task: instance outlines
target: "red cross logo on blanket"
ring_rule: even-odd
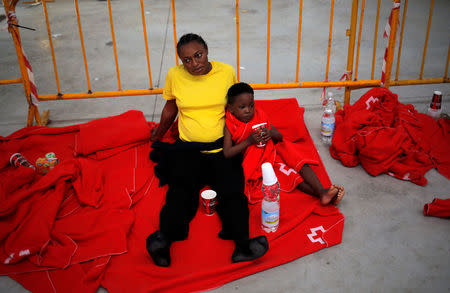
[[[378,98],[374,98],[372,95],[366,102],[367,108],[366,106],[366,110],[369,110],[371,107],[371,105],[369,104],[373,103],[373,104],[379,101],[379,99]]]
[[[317,226],[319,227],[311,228],[310,229],[311,233],[307,235],[309,239],[312,243],[318,242],[322,244],[325,244],[325,242],[320,236],[316,238],[313,237],[318,236],[317,231],[321,230],[323,234],[326,230],[322,227],[324,226]]]
[[[288,170],[288,168],[285,164],[281,163],[277,163],[280,165],[279,170],[283,173],[288,176],[292,173],[296,173],[296,171],[294,169],[290,168]]]

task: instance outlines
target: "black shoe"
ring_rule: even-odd
[[[268,251],[269,247],[268,241],[266,236],[260,236],[248,240],[244,244],[240,244],[236,243],[235,249],[232,255],[232,262],[234,263],[254,260],[264,255]]]
[[[218,233],[218,237],[224,240],[233,240],[233,239],[232,235],[222,230]]]
[[[166,267],[170,266],[171,261],[170,258],[170,249],[171,241],[166,238],[160,231],[156,231],[149,236],[146,241],[146,247],[148,252],[152,258],[155,264],[159,266]]]

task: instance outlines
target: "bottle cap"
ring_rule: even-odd
[[[272,185],[276,183],[277,182],[277,178],[274,171],[271,163],[267,162],[265,163],[263,163],[261,167],[262,171],[263,183],[265,185]]]

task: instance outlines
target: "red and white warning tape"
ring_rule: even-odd
[[[344,73],[339,80],[340,81],[345,80],[343,79],[347,80],[350,80],[351,77],[350,76],[352,73],[352,71],[345,71]],[[341,90],[342,88],[343,87],[338,87],[337,90]]]
[[[25,65],[27,69],[27,73],[30,84],[30,95],[31,101],[33,105],[38,106],[39,103],[37,89],[34,78],[34,76],[30,62],[29,62],[25,53],[22,45],[21,44],[20,38],[15,29],[10,30],[15,34],[16,38],[21,46],[22,53],[24,60]],[[14,20],[18,21],[17,20],[15,13],[10,11],[8,14],[8,23],[13,23]]]
[[[382,69],[381,81],[381,85],[384,85],[385,81],[385,77],[386,63],[388,51],[390,33],[391,31],[391,26],[393,11],[400,8],[400,3],[398,3],[394,2],[387,22],[385,28],[384,32],[383,37],[388,40],[385,51],[383,60]],[[397,28],[399,25],[399,21],[397,21]]]

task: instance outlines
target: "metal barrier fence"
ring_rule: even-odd
[[[271,15],[271,0],[267,0],[267,17],[266,74],[265,83],[251,83],[255,89],[321,88],[336,87],[345,87],[345,103],[349,104],[351,90],[365,87],[413,85],[449,82],[448,73],[448,67],[450,52],[450,43],[446,55],[442,57],[442,76],[430,78],[423,78],[424,66],[426,60],[428,43],[434,7],[434,0],[430,0],[427,26],[418,78],[399,80],[405,22],[407,15],[408,0],[400,3],[400,0],[389,0],[392,5],[388,22],[384,32],[388,40],[382,64],[376,62],[377,38],[379,31],[381,0],[378,0],[376,19],[374,24],[374,31],[371,72],[370,79],[358,80],[361,40],[363,29],[366,0],[352,0],[350,26],[346,33],[348,37],[347,68],[341,68],[342,77],[338,80],[329,80],[330,62],[333,32],[335,4],[335,0],[330,0],[329,28],[326,65],[324,69],[324,79],[320,81],[303,81],[299,78],[302,35],[303,0],[299,0],[296,60],[296,67],[295,82],[270,83]],[[114,27],[114,22],[110,0],[107,0],[109,22],[112,41],[117,82],[117,90],[99,91],[93,91],[89,71],[78,0],[74,0],[74,5],[86,79],[87,92],[61,92],[60,81],[52,38],[52,33],[46,1],[42,0],[43,14],[44,14],[57,92],[52,94],[37,94],[34,83],[30,65],[25,55],[22,47],[18,21],[14,14],[18,0],[2,0],[6,14],[8,18],[9,29],[15,46],[21,77],[5,80],[0,80],[0,85],[18,83],[22,82],[29,107],[27,125],[31,126],[35,120],[37,125],[41,124],[37,101],[93,98],[161,94],[163,89],[153,87],[151,70],[148,38],[144,2],[140,0],[140,13],[145,47],[149,87],[142,89],[122,89]],[[235,0],[236,52],[236,62],[237,76],[239,80],[241,71],[240,46],[240,2]],[[176,47],[177,34],[176,27],[176,2],[172,0],[171,5],[174,47]],[[397,47],[397,51],[395,78],[391,78],[394,65],[394,55]],[[374,76],[375,68],[382,68],[380,79]],[[397,46],[396,41],[401,11],[401,17],[400,34]],[[175,63],[178,65],[178,58],[175,50]]]

